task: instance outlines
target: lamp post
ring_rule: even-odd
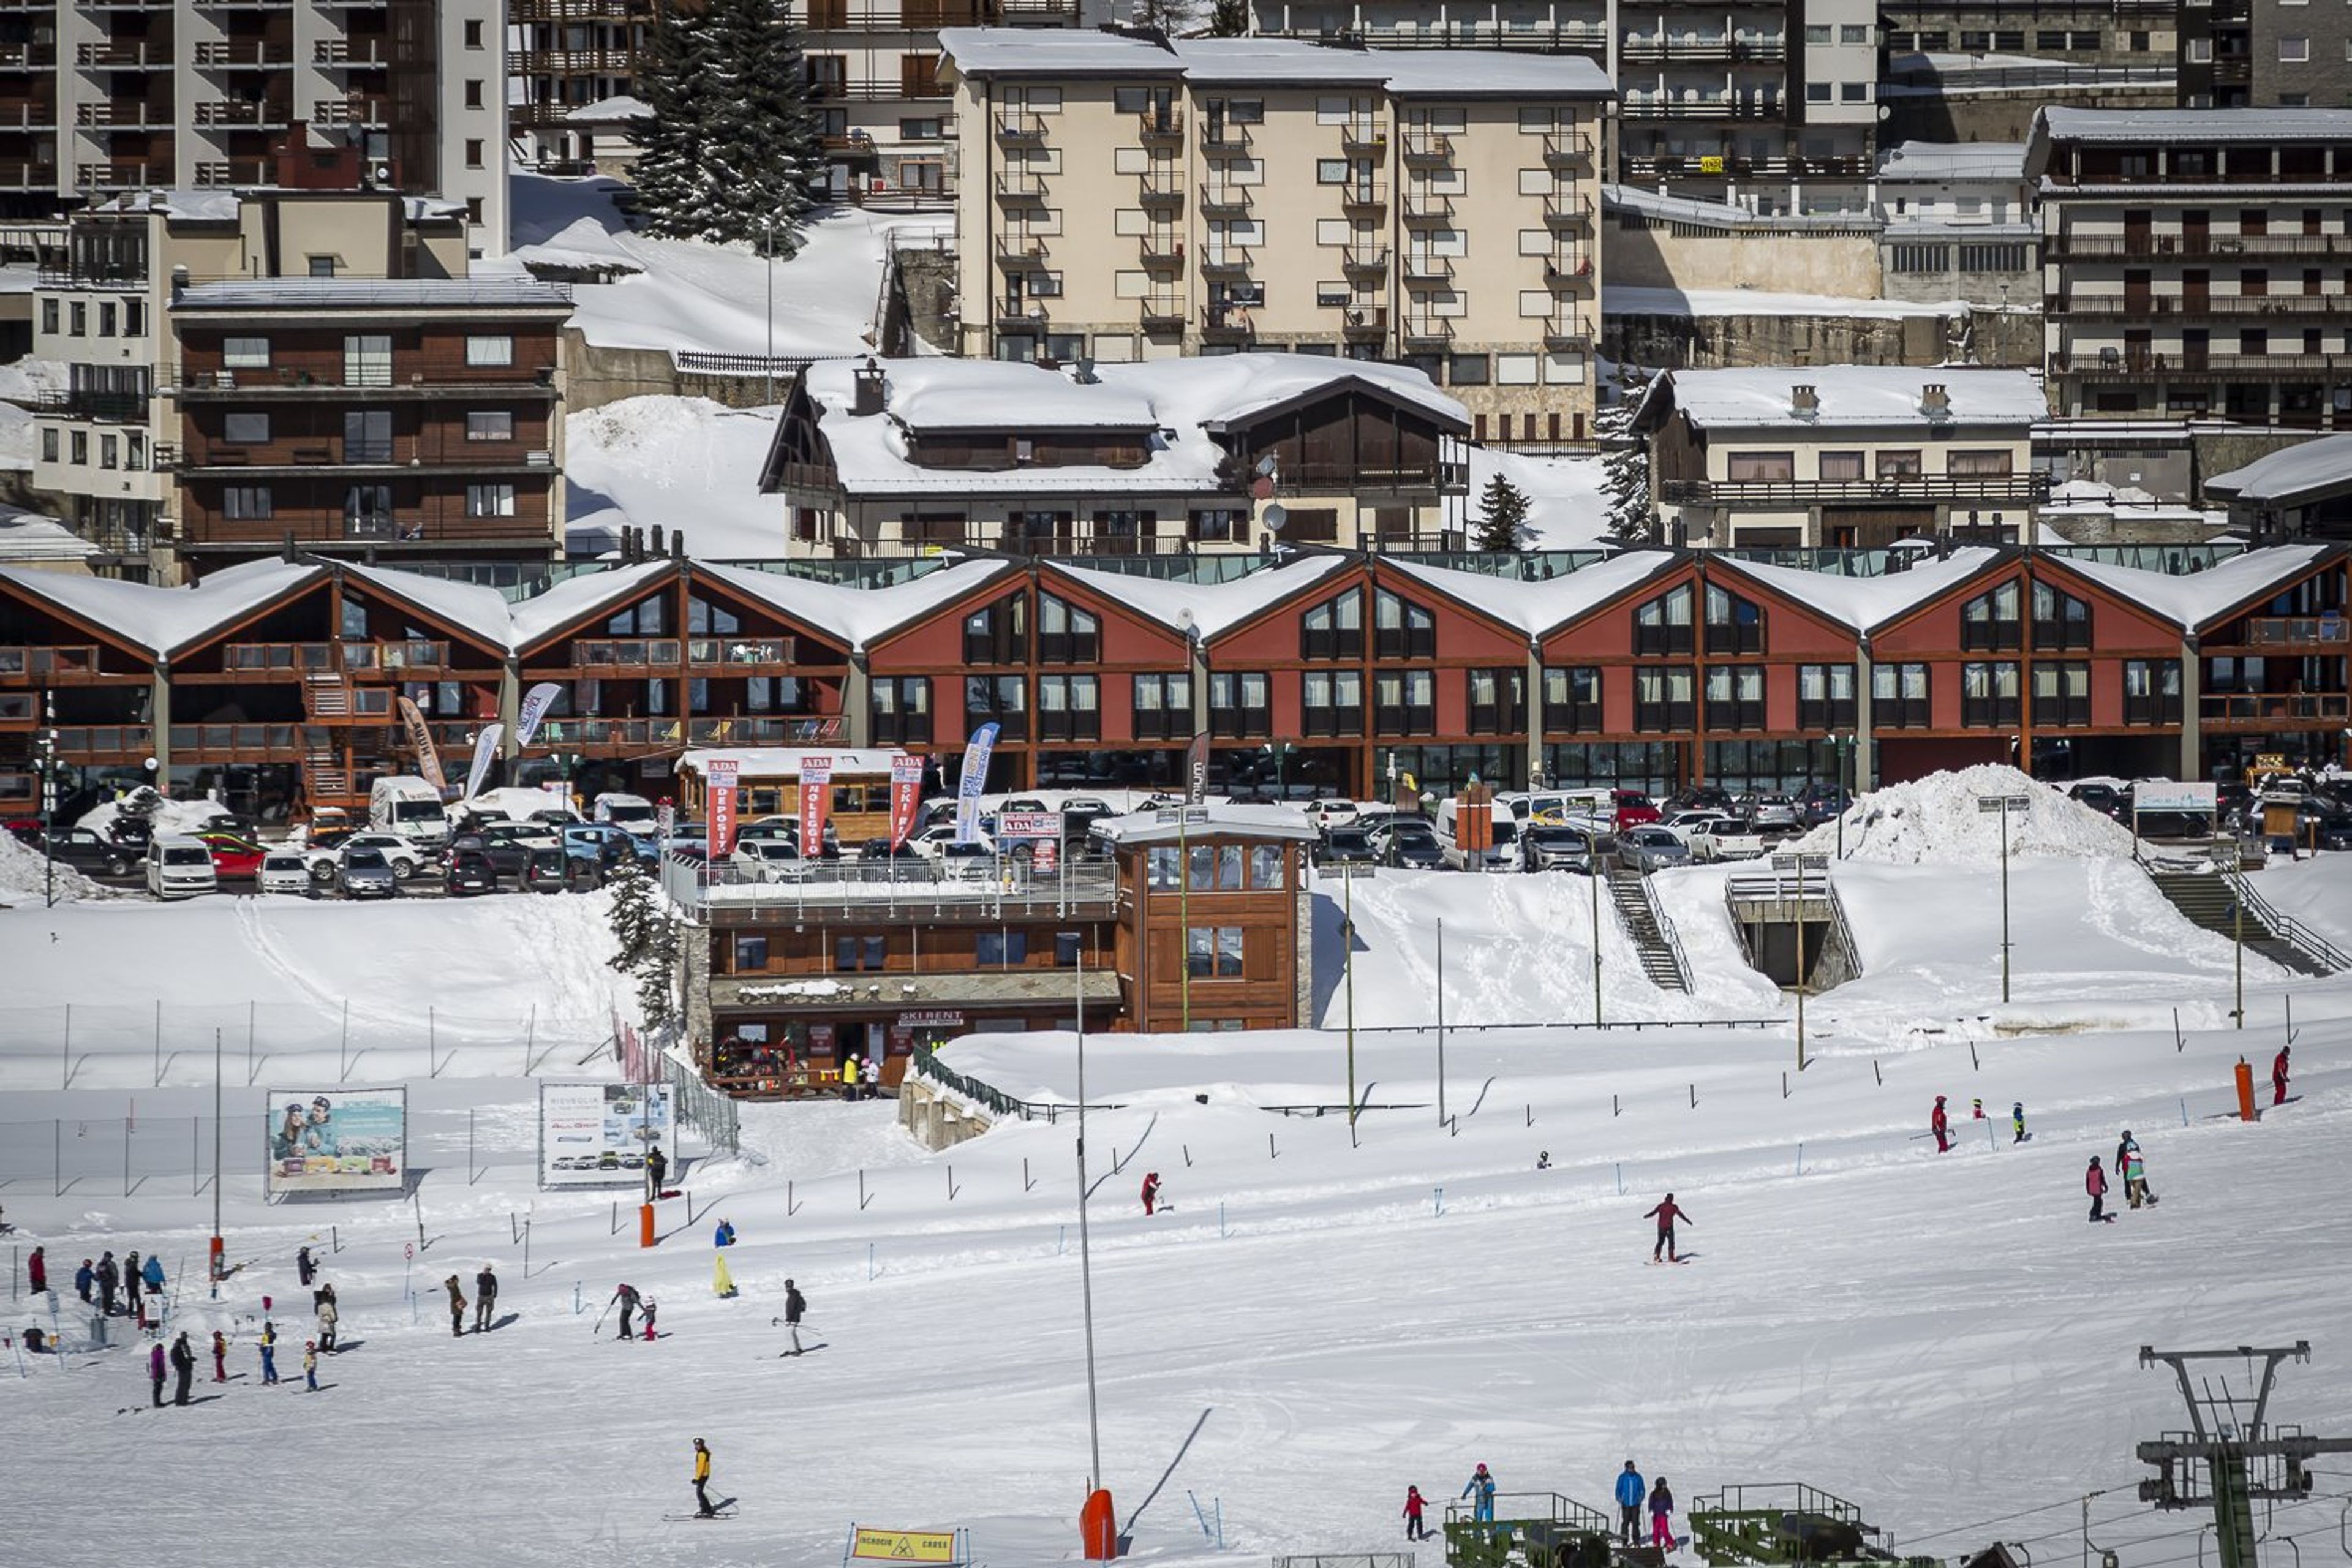
[[[38,748],[42,782],[42,827],[45,864],[44,885],[45,907],[54,908],[54,816],[57,801],[56,772],[58,736],[55,725],[54,700],[52,690],[45,686],[41,698],[42,710]]]
[[[775,402],[773,237],[774,215],[772,211],[763,216],[764,251],[766,292],[765,310],[766,343],[765,370],[768,403],[772,405]]]
[[[1087,1486],[1090,1495],[1101,1487],[1102,1472],[1100,1455],[1097,1367],[1092,1305],[1085,1131],[1087,1102],[1084,1071],[1085,1014],[1084,1002],[1084,947],[1081,940],[1076,967],[1076,1022],[1078,1113],[1076,1160],[1078,1182],[1078,1213],[1081,1239],[1082,1302],[1090,1441],[1090,1473]]]
[[[1340,869],[1343,882],[1343,981],[1345,1010],[1349,1106],[1348,1114],[1352,1147],[1355,1142],[1357,1120],[1355,1056],[1355,1027],[1352,983],[1352,957],[1355,933],[1352,920],[1352,877],[1348,874],[1348,868],[1341,866]]]
[[[1591,896],[1591,928],[1593,1023],[1597,1030],[1602,1024],[1602,983],[1601,937],[1601,886],[1604,874],[1601,862],[1600,834],[1597,828],[1588,837],[1587,867]]]
[[[1980,813],[1999,816],[2000,837],[2001,949],[2002,1003],[2011,1002],[2011,947],[2010,921],[2008,822],[2010,813],[2030,811],[2031,798],[2024,795],[1979,795],[1976,807]]]

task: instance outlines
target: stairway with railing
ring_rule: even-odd
[[[1609,871],[1610,896],[1622,927],[1634,942],[1645,975],[1660,989],[1687,993],[1691,990],[1688,966],[1672,922],[1658,905],[1644,875],[1621,866]]]
[[[2352,970],[2352,956],[2306,924],[2273,909],[2252,888],[2242,872],[2206,860],[2148,859],[2141,863],[2159,892],[2193,924],[2234,941],[2295,973],[2318,977]]]

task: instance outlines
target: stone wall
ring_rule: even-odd
[[[956,258],[953,251],[907,248],[893,252],[898,270],[895,292],[904,313],[900,320],[906,332],[937,353],[956,353]],[[904,354],[913,348],[901,333],[884,339],[892,354]]]
[[[1881,269],[1877,239],[1873,232],[1779,230],[1711,230],[1652,219],[1628,226],[1620,218],[1609,221],[1604,237],[1608,285],[1612,287],[1664,288],[1676,289],[1748,288],[1867,299],[1881,295]]]
[[[1962,316],[1686,315],[1614,313],[1603,318],[1602,353],[1617,362],[1654,369],[1746,367],[1843,363],[1927,366],[1965,362],[1988,366],[2039,367],[2042,350],[2039,313],[1970,311]]]
[[[919,1143],[935,1152],[950,1149],[987,1131],[992,1124],[984,1114],[930,1081],[909,1071],[898,1089],[897,1117],[900,1126]]]

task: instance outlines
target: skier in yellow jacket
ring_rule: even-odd
[[[704,1439],[698,1437],[694,1440],[695,1456],[693,1478],[694,1489],[697,1494],[698,1512],[701,1517],[713,1517],[717,1513],[707,1494],[707,1486],[710,1477],[711,1457]]]

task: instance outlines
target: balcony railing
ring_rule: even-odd
[[[2047,315],[2137,320],[2153,317],[2296,317],[2316,315],[2352,315],[2352,298],[2339,292],[2250,295],[2095,295],[2053,296],[2044,301]]]
[[[0,646],[0,680],[13,683],[95,679],[101,675],[99,659],[100,650],[96,645],[68,645],[64,646]]]
[[[31,400],[38,410],[77,419],[110,422],[141,422],[147,418],[152,399],[138,393],[106,392],[75,388],[47,388],[34,395]]]
[[[1783,102],[1776,98],[1727,95],[1684,99],[1643,95],[1626,97],[1621,107],[1622,118],[1631,121],[1679,120],[1765,120],[1780,118],[1784,111]]]
[[[1621,58],[1629,62],[1652,63],[1665,61],[1712,62],[1779,62],[1787,58],[1787,40],[1784,35],[1696,34],[1671,35],[1660,34],[1628,34],[1621,44]]]
[[[1042,201],[1046,194],[1045,179],[1037,174],[1000,172],[995,178],[995,193],[1002,200],[1024,202]]]
[[[2245,622],[2243,642],[2248,646],[2264,647],[2342,645],[2352,639],[2352,624],[2340,612],[2314,616],[2281,617],[2253,617]]]
[[[2238,353],[2185,354],[2108,349],[2085,353],[2056,353],[2050,355],[2049,369],[2055,374],[2095,381],[2144,376],[2268,378],[2288,374],[2324,374],[2352,373],[2352,354],[2284,353],[2254,354]]]
[[[1024,144],[1041,142],[1045,139],[1046,130],[1043,118],[1035,113],[1024,110],[1011,110],[999,113],[995,126],[995,135],[1002,142]]]
[[[1404,280],[1409,284],[1435,285],[1448,282],[1455,276],[1451,258],[1424,252],[1409,250],[1403,255],[1401,269]]]
[[[1226,216],[1244,213],[1250,208],[1253,187],[1218,184],[1208,184],[1202,186],[1201,205],[1202,214],[1209,216]]]
[[[1436,166],[1450,163],[1454,155],[1454,145],[1449,136],[1425,128],[1407,127],[1402,132],[1400,148],[1402,159],[1408,164]]]
[[[1182,296],[1171,293],[1146,295],[1140,302],[1140,320],[1145,331],[1166,331],[1181,330],[1186,317],[1186,302]]]
[[[1161,141],[1181,140],[1183,134],[1183,115],[1181,108],[1144,111],[1139,115],[1139,135],[1146,144]]]
[[[2274,693],[2210,693],[2200,698],[2200,710],[2203,723],[2259,728],[2268,725],[2341,725],[2352,712],[2352,700],[2342,694]]]
[[[252,38],[235,38],[219,40],[198,40],[194,47],[194,62],[200,68],[268,68],[290,65],[293,52],[290,44]],[[323,64],[328,45],[322,42],[318,46]],[[159,51],[168,63],[169,50]]]
[[[1387,247],[1379,246],[1356,246],[1347,247],[1342,258],[1342,270],[1351,274],[1381,275],[1388,270],[1391,254]]]
[[[57,731],[58,754],[70,759],[137,761],[153,753],[153,730],[144,726],[63,727]]]
[[[281,761],[298,761],[307,754],[306,725],[247,723],[234,724],[171,725],[167,731],[175,760],[220,760],[243,757]]]
[[[1450,222],[1454,215],[1454,197],[1449,194],[1433,192],[1423,186],[1407,185],[1402,201],[1402,215],[1409,223],[1434,223]]]
[[[1670,504],[1759,506],[1784,504],[1952,501],[2022,504],[2047,500],[2050,483],[2045,474],[1982,477],[1922,476],[1850,481],[1667,479],[1659,486],[1661,500]]]
[[[2148,234],[2117,236],[2079,236],[2063,232],[2042,237],[2042,247],[2045,256],[2053,258],[2176,258],[2189,260],[2252,256],[2352,256],[2352,235],[2263,234],[2221,235]]]
[[[1388,189],[1382,182],[1356,180],[1343,184],[1340,188],[1340,204],[1343,210],[1352,213],[1372,213],[1384,209],[1388,201]]]

